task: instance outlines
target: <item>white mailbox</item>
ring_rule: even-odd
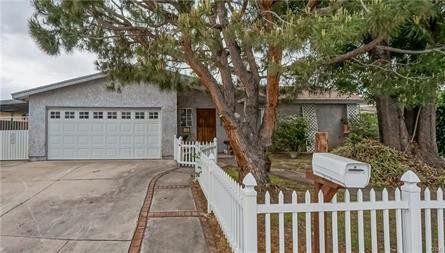
[[[346,188],[363,188],[367,186],[369,182],[371,171],[371,167],[369,164],[357,161],[351,159],[336,155],[328,153],[313,153],[312,164],[313,174],[326,179],[333,182]]]

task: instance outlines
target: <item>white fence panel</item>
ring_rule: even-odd
[[[2,130],[0,133],[1,148],[0,153],[0,160],[21,160],[28,159],[28,130]]]
[[[217,141],[216,137],[212,142],[184,141],[183,141],[182,137],[177,138],[175,134],[174,139],[174,160],[177,161],[180,166],[191,167],[195,166],[197,158],[198,149],[205,154],[208,155],[212,153],[216,159],[217,157]]]
[[[223,171],[215,162],[214,156],[214,152],[205,153],[198,147],[198,159],[196,165],[196,171],[199,176],[198,181],[207,200],[208,204],[208,211],[213,212],[220,225],[222,230],[234,252],[250,252],[246,250],[248,247],[256,249],[256,238],[246,238],[252,234],[251,230],[256,231],[256,227],[244,225],[247,220],[255,219],[256,225],[256,215],[249,215],[252,217],[247,217],[245,213],[256,214],[255,205],[256,207],[256,191],[252,188],[256,185],[254,178],[246,178],[244,188]],[[252,181],[255,185],[251,185]]]
[[[343,194],[337,193],[329,203],[323,202],[323,192],[317,194],[318,201],[311,201],[311,194],[308,190],[304,195],[304,201],[298,201],[297,193],[293,191],[291,203],[285,203],[283,191],[278,193],[275,203],[271,203],[271,196],[269,192],[265,193],[264,204],[257,204],[257,193],[254,189],[256,182],[252,174],[248,174],[243,181],[244,187],[235,181],[215,163],[215,148],[210,145],[195,145],[196,160],[189,162],[194,162],[199,183],[207,199],[209,212],[213,212],[221,228],[233,251],[249,253],[258,252],[257,227],[257,215],[264,215],[264,240],[265,252],[284,252],[288,247],[294,252],[312,252],[316,248],[321,252],[410,252],[438,252],[445,253],[444,236],[444,216],[445,202],[442,189],[438,189],[434,200],[429,189],[425,189],[423,201],[421,197],[421,189],[417,185],[421,180],[411,171],[406,172],[401,179],[404,185],[390,194],[385,188],[378,195],[372,188],[364,201],[366,195],[359,189],[355,198],[347,189]],[[174,156],[181,160],[180,151],[194,143],[184,143],[178,138],[174,143],[178,148]],[[273,225],[277,227],[279,237],[273,237],[278,242],[272,242],[272,233],[276,232],[272,227],[272,215],[277,216]],[[290,228],[291,236],[285,235],[287,221]],[[313,225],[313,217],[318,217],[318,226]],[[319,230],[319,237],[315,238],[314,228]],[[299,221],[299,213],[304,217],[304,221]],[[288,221],[285,218],[288,213],[292,219]],[[368,234],[371,240],[365,244]],[[324,234],[330,230],[331,235]],[[377,200],[376,194],[382,198]],[[271,246],[277,244],[277,249]],[[301,225],[304,230],[299,229]],[[422,210],[424,215],[422,220]]]

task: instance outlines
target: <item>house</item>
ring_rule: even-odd
[[[209,141],[217,137],[219,150],[224,150],[226,137],[214,106],[208,94],[200,90],[192,90],[181,92],[160,89],[154,84],[139,84],[125,85],[117,92],[107,88],[107,79],[104,74],[98,73],[14,93],[12,97],[29,103],[29,158],[33,160],[58,159],[157,159],[173,155],[173,135],[180,135],[189,140]],[[306,95],[280,105],[279,110],[280,114],[301,114],[309,119],[312,138],[317,130],[328,131],[333,145],[340,143],[342,138],[340,119],[358,114],[358,103],[362,100],[358,97],[349,98],[335,94],[325,95]]]
[[[17,120],[27,115],[28,113],[28,103],[25,101],[10,99],[6,100],[0,100],[0,117],[4,120],[12,118],[14,118],[14,120]]]

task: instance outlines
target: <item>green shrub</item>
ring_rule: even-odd
[[[305,146],[306,146],[308,125],[306,121],[303,117],[295,116],[287,116],[279,119],[277,127],[273,135],[271,151],[284,151],[289,152],[293,151],[298,152],[304,150]]]
[[[359,118],[356,122],[352,123],[350,132],[348,135],[348,142],[357,143],[365,139],[370,139],[377,140],[379,137],[378,122],[377,115],[373,113],[363,113],[362,115],[361,113]]]
[[[445,93],[444,91],[439,99],[439,101],[436,113],[436,132],[437,144],[439,152],[441,155],[445,156]]]

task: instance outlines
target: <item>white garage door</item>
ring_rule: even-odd
[[[52,109],[48,111],[48,159],[154,159],[161,158],[161,115],[159,110],[137,109],[104,109],[93,108],[89,109]]]

